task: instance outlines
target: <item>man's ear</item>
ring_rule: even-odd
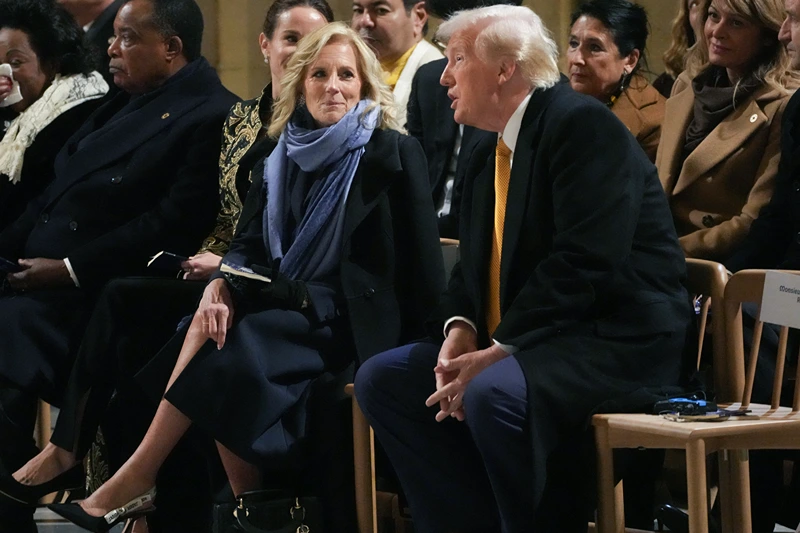
[[[499,60],[498,65],[498,81],[501,86],[511,80],[515,73],[516,73],[517,65],[515,61],[508,57],[504,57]]]
[[[171,61],[178,57],[182,55],[183,51],[183,44],[181,39],[177,36],[172,36],[165,41],[166,60]]]
[[[423,29],[428,20],[429,15],[424,1],[420,1],[413,6],[410,13],[414,27],[414,33],[421,36],[423,33]]]

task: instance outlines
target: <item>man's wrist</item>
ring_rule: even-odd
[[[444,325],[443,332],[445,339],[448,336],[452,326],[456,324],[461,323],[471,329],[473,333],[477,334],[477,328],[474,322],[470,320],[465,317],[459,316],[454,316],[447,320]]]

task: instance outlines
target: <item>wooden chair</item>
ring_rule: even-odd
[[[374,433],[359,407],[355,397],[353,384],[348,384],[344,391],[352,397],[355,474],[355,490],[358,533],[377,533],[379,516],[391,516],[395,523],[397,533],[404,529],[404,519],[398,509],[396,494],[378,494],[376,487],[375,458],[375,442]],[[445,266],[445,272],[448,279],[452,268],[459,258],[459,240],[440,238]]]
[[[792,408],[780,407],[779,403],[784,367],[788,328],[781,328],[778,359],[771,405],[750,404],[763,324],[757,321],[746,373],[742,321],[742,303],[761,303],[765,272],[752,270],[738,273],[729,279],[724,292],[723,313],[726,335],[725,381],[717,381],[727,398],[740,401],[720,404],[731,409],[746,407],[752,410],[754,417],[715,423],[701,422],[675,423],[652,415],[598,415],[594,417],[598,456],[598,493],[599,533],[619,532],[618,514],[614,506],[613,467],[612,449],[617,448],[644,447],[659,448],[680,448],[686,450],[689,504],[689,524],[691,533],[706,533],[708,529],[708,507],[706,477],[706,455],[719,451],[720,475],[720,498],[723,532],[751,533],[748,457],[748,449],[797,449],[800,445],[800,388],[796,389]]]

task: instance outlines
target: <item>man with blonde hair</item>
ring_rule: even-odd
[[[526,7],[495,6],[460,12],[441,26],[437,37],[447,43],[447,65],[440,82],[448,87],[456,122],[499,133],[495,157],[489,161],[470,161],[464,193],[460,232],[462,258],[430,326],[436,340],[406,346],[375,356],[361,367],[355,381],[358,400],[393,463],[407,495],[417,532],[475,532],[586,531],[592,487],[590,415],[603,409],[648,410],[663,393],[680,391],[683,347],[692,313],[684,286],[685,263],[656,171],[624,125],[600,102],[575,92],[560,78],[556,45],[538,16]]]

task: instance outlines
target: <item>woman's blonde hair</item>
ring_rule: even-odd
[[[272,121],[267,134],[277,139],[291,118],[302,96],[305,77],[308,69],[318,58],[323,48],[329,44],[338,43],[346,43],[351,45],[356,59],[358,73],[361,80],[361,99],[369,99],[382,108],[377,127],[381,129],[390,129],[403,130],[398,121],[392,91],[383,81],[383,72],[378,61],[370,48],[356,32],[341,22],[325,25],[302,38],[296,50],[288,61],[281,83],[281,91],[273,106]]]
[[[797,88],[800,83],[800,75],[791,69],[791,60],[785,48],[777,38],[785,16],[784,0],[719,0],[726,2],[732,11],[760,26],[772,42],[764,50],[757,59],[758,63],[751,71],[750,76],[765,84],[781,91],[787,91]],[[704,37],[687,53],[686,70],[692,79],[709,66],[708,45]],[[705,0],[702,9],[704,24],[708,16],[708,11],[712,0]]]
[[[686,58],[689,49],[694,46],[696,42],[693,29],[690,21],[690,12],[687,5],[687,0],[677,0],[679,5],[678,13],[672,24],[672,40],[670,46],[664,54],[663,58],[665,65],[665,69],[670,76],[677,78],[684,70]]]

